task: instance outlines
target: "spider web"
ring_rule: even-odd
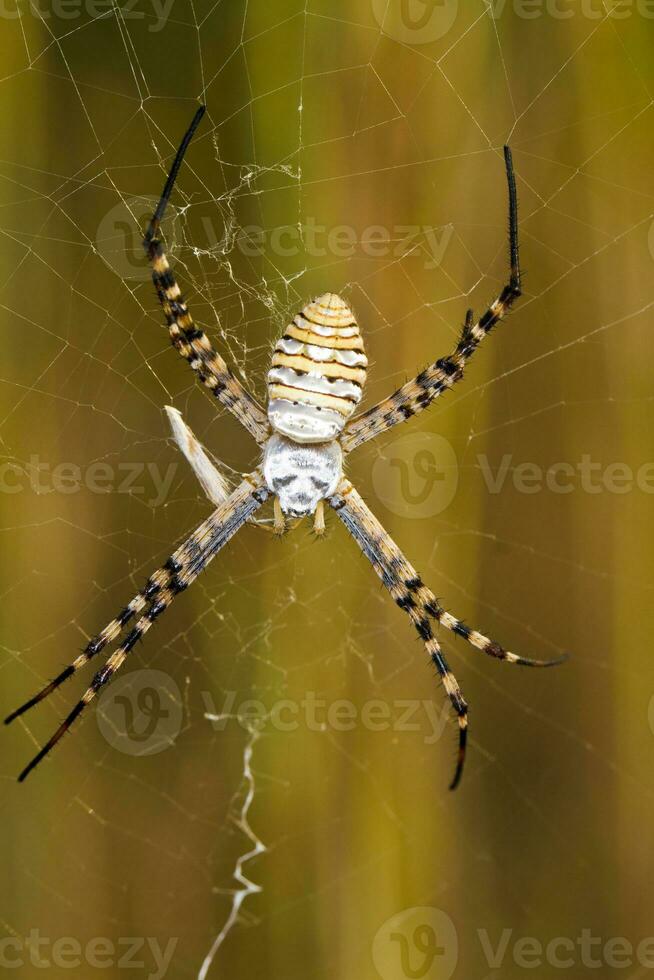
[[[471,706],[471,744],[462,790],[447,795],[455,744],[447,707],[418,641],[334,516],[321,544],[302,526],[280,541],[247,526],[137,648],[101,705],[19,790],[13,778],[85,688],[90,676],[69,683],[4,736],[4,864],[11,887],[0,912],[7,956],[22,956],[22,976],[42,975],[34,955],[49,960],[51,976],[93,975],[97,966],[87,944],[106,940],[104,976],[221,977],[406,977],[378,930],[404,908],[440,909],[458,932],[457,976],[523,976],[513,943],[524,936],[577,938],[584,929],[636,943],[652,931],[638,888],[652,878],[652,743],[652,462],[650,341],[652,317],[652,22],[644,5],[378,2],[91,3],[30,5],[3,8],[0,301],[5,331],[1,415],[3,687],[7,713],[67,664],[211,509],[170,436],[163,406],[175,405],[232,483],[258,462],[252,440],[203,390],[170,348],[140,248],[140,236],[181,136],[201,100],[209,108],[186,159],[165,225],[169,254],[195,316],[245,383],[262,397],[272,343],[309,297],[331,289],[348,297],[363,328],[370,362],[368,405],[454,346],[467,308],[483,312],[506,278],[506,193],[500,146],[510,141],[518,179],[525,296],[470,364],[465,381],[426,413],[353,454],[347,473],[448,609],[527,657],[574,656],[567,667],[545,673],[508,668],[443,635],[443,648]],[[512,937],[499,967],[484,952],[483,934],[497,948],[505,928]],[[83,949],[66,964],[52,944],[66,936]],[[154,940],[172,954],[157,974]],[[538,976],[562,975],[545,955]],[[129,937],[140,937],[141,949],[128,963]],[[443,958],[427,976],[450,977]]]

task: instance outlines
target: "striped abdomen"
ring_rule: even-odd
[[[269,397],[268,416],[273,429],[299,443],[313,443],[330,441],[336,437],[359,404],[366,375],[367,362],[359,329],[352,311],[337,294],[327,293],[307,305],[294,319],[276,345],[268,378]]]

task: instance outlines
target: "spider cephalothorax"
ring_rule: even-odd
[[[549,666],[562,660],[536,661],[514,655],[445,610],[343,474],[343,455],[421,411],[462,378],[465,364],[485,337],[521,294],[518,249],[517,198],[510,149],[503,148],[509,192],[509,281],[477,322],[469,309],[457,345],[450,355],[440,358],[377,405],[353,418],[365,382],[367,362],[358,326],[349,305],[335,293],[327,293],[305,306],[277,343],[268,377],[269,401],[267,413],[235,377],[202,330],[194,324],[158,236],[160,225],[186,149],[205,111],[200,107],[178,150],[159,203],[145,235],[144,244],[173,345],[190,364],[200,380],[241,423],[263,449],[262,464],[229,494],[224,489],[224,481],[177,413],[173,418],[182,448],[216,509],[148,580],[144,587],[59,675],[6,719],[9,723],[47,696],[123,634],[131,620],[139,616],[60,727],[19,776],[21,781],[53,747],[124,662],[132,649],[179,593],[189,587],[217,553],[272,495],[275,508],[275,530],[285,530],[285,516],[298,517],[314,514],[314,530],[324,531],[324,501],[336,512],[400,608],[410,617],[442,682],[459,722],[459,752],[451,789],[457,786],[462,773],[467,739],[467,705],[443,655],[434,631],[434,623],[464,638],[470,645],[497,659],[529,666]]]
[[[303,444],[274,433],[266,444],[263,461],[263,472],[267,488],[277,497],[282,513],[291,517],[304,517],[315,513],[321,501],[331,496],[337,489],[343,477],[342,449],[336,440],[318,444]]]

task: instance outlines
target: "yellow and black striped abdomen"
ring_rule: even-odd
[[[327,293],[307,305],[294,319],[276,345],[268,378],[269,397],[268,412],[270,423],[276,431],[300,443],[326,442],[335,438],[359,404],[366,377],[367,361],[360,332],[351,310],[338,295]]]

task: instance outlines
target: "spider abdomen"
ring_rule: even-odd
[[[269,399],[268,414],[271,425],[279,433],[302,444],[326,442],[336,438],[359,403],[366,378],[367,361],[359,328],[350,307],[337,294],[327,293],[305,306],[276,345],[268,378]]]

